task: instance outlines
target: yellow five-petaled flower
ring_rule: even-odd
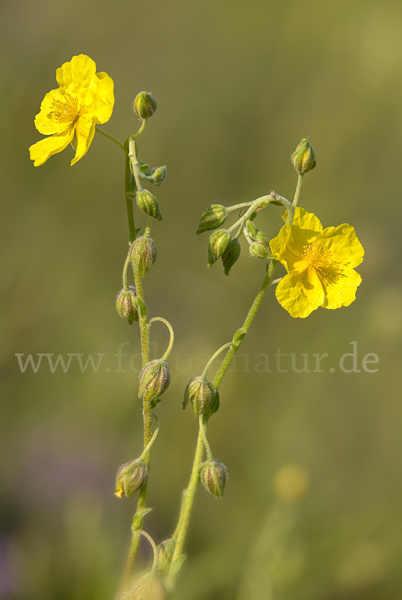
[[[71,166],[82,158],[88,150],[94,136],[96,124],[101,124],[107,122],[111,116],[114,104],[114,86],[113,81],[105,72],[96,73],[96,66],[94,60],[83,54],[73,57],[71,61],[63,64],[56,72],[56,78],[60,87],[47,93],[42,103],[40,112],[35,119],[35,125],[39,132],[45,135],[51,136],[40,141],[30,147],[30,157],[34,162],[34,166],[39,166],[46,162],[50,156],[63,150],[71,143],[76,151],[75,157],[71,162]]]
[[[276,296],[280,304],[294,317],[307,317],[311,312],[319,307],[334,309],[350,305],[355,299],[356,290],[361,282],[361,276],[353,269],[363,261],[364,250],[356,235],[353,227],[347,224],[324,229],[317,217],[301,208],[296,208],[293,224],[283,226],[278,234],[270,243],[272,253],[286,268],[287,274],[279,283],[276,289]]]

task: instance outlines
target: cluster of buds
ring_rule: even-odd
[[[115,495],[119,497],[123,495],[130,497],[148,480],[148,468],[146,463],[140,459],[136,459],[123,465],[119,468],[116,479],[116,490]]]
[[[131,246],[130,255],[130,259],[132,264],[137,267],[140,274],[143,278],[148,273],[155,263],[157,258],[157,250],[153,239],[148,236],[142,236],[137,238]]]
[[[202,376],[198,376],[191,379],[187,385],[185,390],[183,404],[183,409],[185,409],[190,400],[195,416],[202,414],[208,418],[218,410],[220,403],[219,392],[212,383]]]
[[[250,244],[249,247],[249,253],[251,257],[258,259],[262,259],[266,260],[272,257],[271,252],[269,246],[269,242],[267,238],[263,232],[257,229],[253,221],[249,220],[246,223],[245,234]]]
[[[139,389],[138,398],[144,398],[149,401],[156,399],[166,391],[170,383],[170,373],[168,363],[160,359],[156,359],[149,362],[142,370],[139,377]]]
[[[134,321],[138,321],[138,311],[136,305],[136,294],[134,286],[129,286],[128,290],[122,289],[117,296],[116,301],[116,309],[121,318],[131,325]]]
[[[219,499],[222,498],[228,476],[226,465],[215,459],[211,459],[201,464],[199,473],[201,481],[205,489]]]

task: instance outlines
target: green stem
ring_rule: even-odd
[[[227,212],[231,212],[235,210],[243,208],[247,206],[249,206],[254,202],[250,201],[252,202],[246,202],[238,204],[228,207],[226,207]]]
[[[128,268],[130,264],[130,250],[128,254],[129,255],[127,255],[123,270],[123,278],[122,276],[123,282],[123,287],[126,292],[129,288],[128,283]]]
[[[200,430],[202,435],[205,448],[207,453],[207,457],[208,461],[212,461],[213,457],[211,449],[206,435],[206,422],[204,427],[204,419],[202,414],[200,414],[199,417],[199,424]]]
[[[141,135],[145,128],[147,121],[146,117],[145,119],[143,119],[142,123],[138,131],[132,136],[131,135],[131,139],[135,140],[140,135]]]
[[[129,239],[130,243],[134,242],[136,237],[136,233],[134,213],[134,208],[133,201],[136,187],[134,178],[131,170],[129,152],[128,144],[126,141],[126,151],[125,174],[125,189],[126,205],[129,229]]]
[[[206,378],[207,374],[208,371],[210,366],[219,354],[227,347],[232,345],[232,342],[228,342],[230,343],[227,343],[217,350],[209,360],[207,363],[201,376],[202,378]]]
[[[98,127],[96,125],[96,130],[115,143],[119,146],[125,151],[125,149],[124,144],[119,141],[118,139],[111,135],[107,133]]]
[[[301,188],[303,179],[303,175],[301,174],[299,174],[297,184],[293,201],[293,206],[295,207],[297,206]]]
[[[161,360],[166,361],[172,349],[174,341],[174,332],[172,327],[170,323],[165,319],[161,317],[153,317],[149,322],[149,326],[154,322],[160,321],[161,322],[165,324],[169,330],[170,336],[168,347]]]
[[[228,227],[228,232],[234,231],[234,229],[240,225],[247,219],[249,218],[259,205],[260,203],[264,201],[271,202],[274,198],[270,195],[266,196],[264,196],[257,199],[251,203],[251,205],[244,215],[237,220],[229,229]]]

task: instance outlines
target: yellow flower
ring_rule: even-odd
[[[306,317],[319,306],[332,309],[350,305],[355,299],[356,290],[361,282],[361,276],[353,269],[363,261],[364,250],[355,233],[354,228],[347,224],[324,229],[317,217],[301,208],[296,208],[294,220],[292,226],[286,225],[282,227],[278,235],[270,243],[272,253],[285,267],[288,273],[280,282],[276,289],[276,296],[280,304],[294,317]]]
[[[96,73],[96,66],[94,61],[86,55],[73,56],[71,61],[63,64],[56,72],[56,78],[60,87],[47,93],[42,103],[40,112],[35,119],[35,125],[39,132],[45,135],[51,136],[40,141],[30,147],[30,157],[34,162],[34,166],[39,166],[46,162],[50,156],[63,150],[71,143],[76,151],[75,157],[71,162],[71,166],[82,158],[88,150],[94,136],[96,124],[106,123],[110,118],[113,110],[114,102],[113,80],[104,72]]]

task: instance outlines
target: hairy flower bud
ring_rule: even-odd
[[[202,215],[199,223],[197,231],[196,230],[197,235],[205,231],[215,229],[223,224],[228,216],[228,212],[224,206],[217,204],[212,204]]]
[[[170,384],[170,373],[168,363],[160,359],[156,359],[149,362],[142,370],[139,377],[139,390],[138,397],[145,397],[148,401],[156,398],[164,393]]]
[[[227,250],[223,253],[222,258],[224,269],[225,274],[228,275],[232,267],[238,259],[240,255],[241,251],[241,247],[238,239],[232,239],[229,244]]]
[[[135,493],[147,480],[148,476],[148,468],[146,462],[136,459],[121,466],[118,471],[116,479],[116,490],[115,494],[119,497],[123,495],[129,497]]]
[[[306,138],[304,138],[297,147],[295,151],[292,155],[291,159],[296,170],[300,175],[302,175],[311,170],[316,166],[315,154],[313,149]]]
[[[205,411],[212,401],[217,393],[216,389],[212,383],[202,376],[198,376],[191,379],[187,385],[185,390],[183,404],[183,410],[187,405],[189,401],[191,401],[194,413],[197,416]]]
[[[130,253],[130,259],[133,265],[136,265],[141,276],[144,277],[150,270],[155,263],[157,258],[157,251],[156,246],[152,238],[146,236],[142,236],[137,238],[132,245]]]
[[[116,309],[121,318],[127,322],[131,325],[134,321],[138,321],[138,312],[134,302],[135,296],[135,288],[130,285],[128,290],[122,289],[117,296],[116,301]]]
[[[157,547],[158,555],[158,570],[167,574],[169,570],[173,555],[175,547],[175,539],[170,538],[160,543]]]
[[[164,180],[166,176],[167,167],[165,166],[162,166],[158,167],[154,167],[151,171],[152,183],[157,186],[160,186]]]
[[[157,109],[157,103],[150,93],[143,91],[136,96],[133,106],[134,111],[141,119],[145,119],[151,117]]]
[[[257,241],[259,242],[257,242],[252,243],[249,247],[249,253],[251,257],[258,259],[264,259],[266,260],[273,257],[268,246],[266,243]]]
[[[208,251],[208,267],[210,268],[217,259],[222,256],[227,249],[230,243],[231,239],[230,233],[225,229],[219,229],[212,233],[210,237]]]
[[[154,573],[149,573],[139,579],[134,586],[129,596],[130,600],[167,600],[167,595],[166,590],[161,580]]]
[[[158,202],[156,198],[152,193],[147,190],[136,191],[136,201],[139,208],[149,216],[161,221],[162,219]]]
[[[207,461],[201,464],[200,469],[200,475],[201,481],[206,490],[212,494],[218,499],[222,498],[228,475],[227,470],[224,464],[214,459],[211,461]]]

